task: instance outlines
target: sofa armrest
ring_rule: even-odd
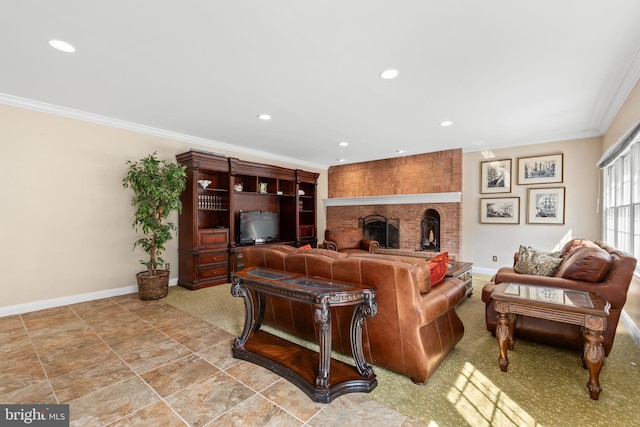
[[[338,247],[336,242],[329,240],[324,240],[323,244],[325,249],[329,250],[338,251]]]
[[[466,286],[461,280],[453,277],[446,277],[431,289],[428,293],[420,294],[418,298],[419,302],[416,306],[420,311],[421,326],[424,326],[434,321],[448,311],[455,308],[465,297],[466,293]]]
[[[375,240],[362,240],[361,243],[361,249],[367,250],[370,253],[375,253],[377,248],[379,247],[379,242]]]

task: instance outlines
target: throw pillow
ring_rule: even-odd
[[[572,280],[577,280],[591,282],[601,282],[608,273],[612,265],[613,261],[610,254],[605,250],[598,247],[582,247],[572,253],[557,271],[556,276]]]
[[[552,276],[560,265],[563,259],[558,256],[558,252],[550,253],[543,252],[530,247],[526,247],[521,245],[519,250],[518,259],[514,267],[514,271],[521,274],[525,274],[541,276]]]
[[[312,249],[312,246],[309,244],[307,244],[298,248],[300,250],[307,250]]]
[[[449,265],[449,259],[448,252],[444,252],[436,256],[427,260],[430,272],[431,282],[432,286],[442,281],[445,276],[447,270]]]

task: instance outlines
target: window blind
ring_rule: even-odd
[[[621,155],[635,142],[640,138],[640,120],[621,138],[607,150],[597,163],[597,167],[604,168],[610,165]]]

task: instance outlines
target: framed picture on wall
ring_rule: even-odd
[[[564,224],[565,218],[565,187],[558,187],[556,188],[530,188],[528,194],[528,203],[527,222],[530,224]]]
[[[520,197],[504,197],[502,198],[481,198],[480,213],[480,222],[487,224],[519,224],[520,220]]]
[[[504,159],[502,160],[494,160],[481,162],[481,194],[500,193],[511,193],[511,175],[512,163],[511,159]]]
[[[563,182],[563,154],[518,158],[518,185],[524,185],[535,184],[558,183]]]

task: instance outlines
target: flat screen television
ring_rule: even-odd
[[[270,242],[279,240],[279,214],[276,212],[250,211],[241,211],[239,221],[240,244],[257,244]]]

